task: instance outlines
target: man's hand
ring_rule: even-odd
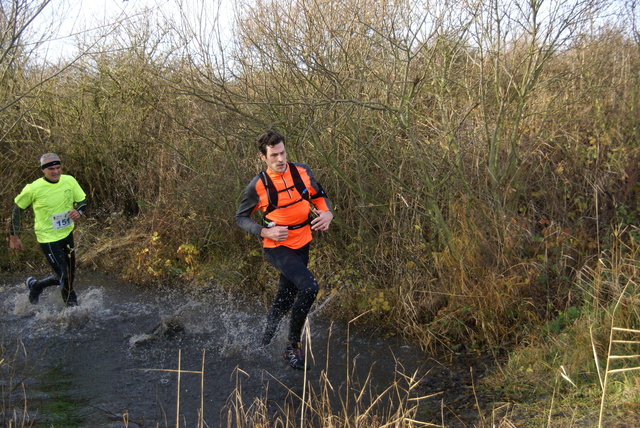
[[[315,231],[325,231],[328,229],[331,222],[333,218],[333,215],[331,211],[323,211],[315,209],[313,210],[317,215],[317,217],[311,221],[311,229]]]
[[[261,231],[261,237],[267,238],[271,239],[275,241],[283,241],[287,239],[289,230],[287,226],[275,226],[270,228],[263,228]]]
[[[9,238],[9,246],[10,248],[16,250],[21,251],[23,250],[23,246],[18,236],[14,235],[10,235]]]
[[[68,211],[69,218],[70,218],[75,221],[79,219],[81,216],[81,215],[77,210],[73,209],[73,210]]]

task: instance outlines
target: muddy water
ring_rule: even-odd
[[[239,396],[247,409],[256,398],[266,399],[270,415],[276,415],[292,392],[302,395],[303,374],[288,367],[280,353],[285,346],[286,326],[284,322],[272,344],[264,350],[258,347],[265,310],[220,294],[213,288],[190,294],[178,289],[143,289],[93,272],[80,272],[76,283],[80,305],[74,308],[63,308],[58,290],[52,287],[44,292],[38,305],[29,305],[22,276],[0,275],[1,332],[7,355],[15,355],[16,378],[24,376],[29,410],[25,418],[39,426],[72,427],[174,426],[197,427],[202,395],[205,426],[227,426],[229,403]],[[393,383],[399,372],[424,377],[419,394],[437,394],[421,413],[422,420],[443,423],[449,426],[465,426],[459,414],[451,414],[449,424],[442,420],[442,408],[450,409],[444,401],[466,401],[463,392],[469,383],[464,378],[467,368],[457,373],[444,363],[392,338],[385,338],[374,328],[355,327],[330,322],[317,314],[308,319],[312,356],[308,380],[318,386],[321,371],[327,371],[338,404],[343,401],[346,381],[369,385],[375,394]],[[439,409],[437,415],[430,414],[432,409]],[[178,376],[177,368],[185,371]]]

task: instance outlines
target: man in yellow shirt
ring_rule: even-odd
[[[12,214],[9,248],[21,251],[23,246],[19,237],[21,214],[31,205],[34,213],[34,228],[36,237],[47,260],[55,273],[39,281],[30,276],[26,281],[29,292],[29,301],[33,304],[37,303],[40,295],[45,288],[56,285],[60,286],[63,302],[68,306],[76,306],[78,302],[73,286],[75,270],[75,250],[73,236],[74,223],[83,215],[86,208],[86,195],[73,176],[62,174],[61,159],[55,153],[47,153],[40,157],[40,165],[44,176],[25,186],[21,192],[14,200],[15,204]]]

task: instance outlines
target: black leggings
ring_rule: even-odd
[[[312,273],[307,268],[309,257],[309,244],[296,250],[283,246],[265,249],[265,256],[268,262],[274,266],[280,273],[278,289],[270,311],[267,318],[267,324],[262,344],[267,345],[271,340],[277,329],[278,325],[285,314],[291,309],[291,319],[288,339],[292,343],[300,342],[303,327],[308,313],[318,293],[318,284]]]
[[[32,292],[36,295],[40,294],[44,288],[56,285],[60,286],[62,298],[65,304],[77,304],[77,297],[73,287],[75,271],[75,250],[74,246],[73,233],[70,233],[67,237],[59,241],[48,243],[41,243],[40,246],[48,262],[56,273],[36,282],[32,286]]]

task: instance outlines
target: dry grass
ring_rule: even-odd
[[[6,337],[2,337],[0,343],[0,381],[1,389],[0,420],[5,427],[27,427],[33,425],[30,421],[35,415],[29,413],[29,405],[27,390],[25,382],[27,379],[27,364],[24,362],[27,352],[24,345],[20,339],[10,340],[14,343],[8,343]]]
[[[636,373],[640,359],[640,340],[637,285],[638,271],[638,246],[625,234],[618,234],[612,246],[591,266],[585,266],[578,276],[577,286],[582,290],[586,300],[580,308],[570,308],[557,314],[557,318],[549,321],[546,327],[533,332],[521,348],[514,349],[501,369],[485,379],[483,387],[499,389],[514,402],[521,405],[519,415],[533,413],[538,423],[550,426],[574,426],[586,423],[595,426],[616,426],[622,419],[635,420],[637,398],[640,394]],[[545,418],[537,411],[541,406],[547,409]]]
[[[329,379],[328,373],[324,369],[319,375],[317,387],[313,387],[313,382],[306,377],[302,395],[294,391],[272,376],[272,380],[287,388],[288,396],[274,414],[268,410],[269,395],[254,399],[252,403],[245,403],[242,398],[240,382],[236,387],[236,391],[227,406],[227,426],[293,427],[407,427],[442,426],[419,420],[418,409],[420,401],[429,397],[418,397],[414,395],[420,381],[416,374],[408,375],[398,372],[396,381],[380,392],[372,393],[371,372],[363,382],[354,382],[349,374],[339,392]]]
[[[276,403],[277,411],[269,410],[270,401],[268,388],[262,396],[253,398],[246,403],[243,393],[243,379],[250,375],[238,366],[231,375],[236,385],[221,413],[222,417],[221,425],[229,427],[288,428],[302,427],[334,428],[375,428],[392,427],[401,428],[435,426],[443,426],[420,420],[419,407],[421,401],[431,397],[417,395],[421,378],[417,372],[410,374],[402,373],[399,363],[395,381],[381,390],[377,390],[372,383],[372,365],[365,380],[354,379],[355,367],[349,361],[349,353],[347,349],[346,379],[338,388],[329,380],[329,352],[327,352],[327,363],[316,379],[311,379],[308,370],[304,372],[302,393],[296,392],[271,373],[266,374],[287,391],[286,398],[281,402]],[[185,373],[199,374],[204,380],[204,352],[202,371],[181,370],[179,359],[177,369],[144,369],[156,371],[169,371],[178,373],[176,388],[177,401],[175,405],[176,417],[176,427],[180,426],[180,374]],[[308,324],[305,330],[305,341],[307,357],[313,359]],[[198,427],[208,426],[200,415]],[[204,398],[204,384],[201,383],[201,393]]]

